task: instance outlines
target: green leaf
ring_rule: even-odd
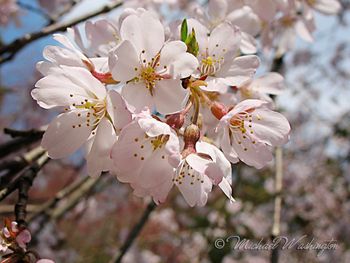
[[[188,34],[188,28],[187,21],[188,20],[184,19],[181,26],[181,41],[185,42],[187,38]]]
[[[187,50],[187,51],[195,56],[197,56],[199,51],[199,46],[197,41],[196,38],[195,30],[193,28],[192,31],[190,35],[187,38],[185,43],[186,43],[188,49]]]

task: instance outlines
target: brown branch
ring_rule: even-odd
[[[22,155],[18,156],[11,160],[5,160],[1,162],[0,163],[0,189],[1,189],[11,182],[18,172],[20,171],[28,165],[29,165],[39,158],[40,156],[44,154],[45,150],[39,146],[26,153]]]
[[[76,19],[67,23],[56,23],[48,26],[44,28],[40,31],[29,34],[15,40],[9,44],[2,47],[0,47],[0,53],[1,57],[0,60],[0,64],[1,64],[12,59],[16,54],[20,50],[30,43],[36,40],[49,35],[53,33],[61,31],[65,31],[69,27],[71,27],[96,16],[109,12],[123,4],[123,2],[118,2],[111,5],[106,5],[98,10]]]
[[[25,137],[42,136],[43,135],[45,131],[33,129],[27,130],[19,130],[8,128],[4,128],[4,133],[11,136],[13,138],[21,137]]]
[[[39,141],[42,137],[42,134],[39,134],[31,136],[16,138],[10,141],[6,142],[1,145],[0,146],[0,158],[2,158],[32,144]]]
[[[140,233],[144,226],[147,222],[149,217],[152,212],[156,207],[155,203],[152,200],[147,206],[143,214],[140,219],[130,232],[127,238],[123,244],[120,249],[113,258],[111,262],[112,263],[121,263],[124,256]]]
[[[19,183],[22,177],[28,178],[28,180],[34,180],[37,174],[46,163],[50,160],[45,152],[39,159],[26,169],[21,172],[16,179],[5,188],[0,191],[0,202],[19,187]]]

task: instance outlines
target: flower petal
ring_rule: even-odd
[[[186,100],[188,96],[188,91],[183,88],[181,80],[165,79],[158,82],[154,90],[154,99],[157,111],[163,114],[169,114],[177,112],[182,110],[186,104]]]
[[[89,153],[86,157],[88,174],[93,177],[96,177],[100,175],[102,171],[109,171],[112,167],[111,150],[113,145],[117,139],[113,126],[110,121],[105,118],[103,118],[98,125],[91,149]]]
[[[91,132],[91,128],[85,125],[86,121],[86,117],[88,110],[76,110],[61,114],[54,119],[50,124],[47,129],[43,137],[42,141],[41,146],[48,151],[48,154],[51,158],[56,159],[62,158],[71,154],[74,152],[86,142]]]
[[[132,79],[137,76],[138,69],[140,66],[139,59],[134,46],[129,40],[125,40],[110,54],[109,61],[109,65],[113,78],[119,81],[124,82],[128,81]]]
[[[122,90],[121,94],[128,104],[132,106],[134,111],[136,112],[140,112],[142,110],[146,107],[153,111],[154,105],[153,97],[152,97],[149,91],[143,83],[138,83],[130,82],[123,87]]]

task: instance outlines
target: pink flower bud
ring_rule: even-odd
[[[185,114],[184,116],[183,112],[178,113],[172,114],[167,117],[166,122],[168,125],[174,129],[179,129],[183,126],[185,119]]]
[[[211,106],[211,111],[214,116],[219,120],[225,115],[226,115],[228,111],[225,105],[222,104],[218,102],[213,102]]]

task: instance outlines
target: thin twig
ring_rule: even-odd
[[[1,189],[11,182],[18,172],[35,161],[42,155],[44,154],[45,150],[40,146],[39,146],[22,155],[18,156],[11,160],[5,160],[1,162],[0,163],[0,189]]]
[[[141,231],[148,220],[149,217],[151,213],[156,207],[155,203],[152,200],[147,206],[143,214],[140,219],[130,232],[127,238],[120,249],[117,253],[113,258],[111,262],[112,263],[120,263],[130,247]]]
[[[282,193],[283,171],[283,151],[281,147],[277,147],[275,153],[275,169],[274,204],[274,208],[273,223],[271,233],[271,239],[274,239],[280,235],[280,223],[281,219],[282,201]],[[284,57],[282,56],[274,59],[273,63],[271,67],[271,71],[282,73],[284,69]],[[271,251],[270,263],[278,263],[280,247],[278,246]]]
[[[11,136],[12,138],[21,137],[28,137],[37,136],[41,136],[43,135],[45,131],[33,129],[27,130],[19,130],[8,128],[4,128],[4,133]]]
[[[19,180],[20,181],[22,177],[32,178],[32,180],[34,180],[37,174],[46,163],[50,160],[45,152],[39,159],[26,169],[22,171],[19,175],[16,180],[15,180],[5,188],[0,191],[0,201],[1,201],[18,188],[19,184]]]
[[[76,19],[67,23],[56,23],[46,27],[39,31],[24,36],[15,40],[9,44],[2,47],[0,47],[0,55],[2,56],[0,59],[0,64],[10,60],[15,56],[15,54],[28,44],[36,40],[49,35],[53,33],[61,31],[65,31],[69,27],[71,27],[96,16],[109,12],[123,4],[123,2],[118,2],[111,5],[106,5],[98,10]]]

